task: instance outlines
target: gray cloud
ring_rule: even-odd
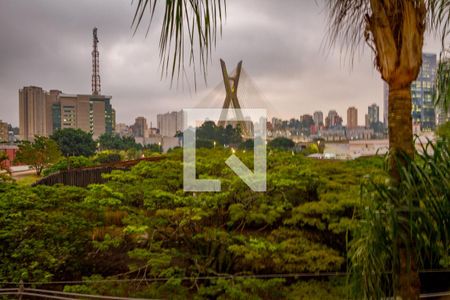
[[[245,69],[266,101],[276,108],[274,114],[284,118],[294,117],[320,109],[326,113],[329,109],[335,109],[344,116],[348,106],[356,106],[359,110],[359,122],[364,123],[363,117],[368,105],[374,102],[382,106],[382,82],[377,72],[373,69],[371,56],[368,49],[355,61],[353,69],[343,63],[338,49],[326,49],[324,42],[326,18],[320,5],[312,1],[285,0],[281,1],[263,0],[228,1],[228,14],[222,38],[213,54],[212,63],[209,67],[207,88],[200,81],[197,93],[190,92],[188,88],[170,88],[170,79],[160,79],[158,48],[158,19],[146,39],[144,27],[134,36],[130,27],[134,11],[130,1],[116,0],[84,0],[72,1],[50,0],[0,0],[0,119],[18,125],[18,89],[26,85],[37,85],[47,89],[57,88],[69,93],[89,93],[91,70],[91,31],[94,26],[99,27],[102,92],[113,96],[113,106],[117,109],[119,122],[131,123],[136,116],[142,115],[154,121],[157,113],[198,105],[221,82],[218,58],[224,58],[231,69],[242,58]],[[241,102],[252,102],[256,96],[242,86]],[[438,52],[440,43],[430,38],[424,50]],[[220,105],[221,95],[215,95],[214,100]]]

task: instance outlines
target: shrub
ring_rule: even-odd
[[[95,162],[96,162],[100,164],[105,164],[117,162],[121,161],[122,159],[121,155],[118,153],[102,152],[96,155]]]

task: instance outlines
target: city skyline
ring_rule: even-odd
[[[129,4],[118,1],[99,1],[93,4],[87,1],[81,1],[67,5],[54,0],[42,0],[31,2],[13,1],[0,3],[0,35],[3,41],[0,46],[0,97],[3,108],[0,112],[0,119],[18,126],[18,90],[24,86],[34,85],[50,89],[57,88],[70,93],[89,93],[91,82],[91,31],[94,26],[99,27],[99,41],[102,84],[102,92],[113,96],[113,104],[117,111],[117,122],[131,124],[136,116],[142,115],[155,124],[157,114],[193,107],[220,81],[220,70],[218,61],[221,56],[232,65],[243,59],[245,68],[270,104],[278,109],[275,116],[285,119],[295,118],[320,110],[326,113],[334,108],[344,118],[349,105],[358,108],[358,120],[364,120],[365,108],[374,102],[382,108],[383,94],[383,84],[378,74],[372,67],[372,58],[367,48],[355,62],[352,70],[342,60],[339,49],[325,50],[326,46],[323,42],[325,34],[325,17],[319,4],[286,1],[275,10],[271,1],[250,1],[240,4],[228,3],[229,16],[224,27],[224,34],[213,54],[208,76],[209,82],[207,88],[199,79],[197,94],[186,89],[170,89],[170,79],[160,80],[160,74],[157,41],[159,34],[156,26],[150,30],[149,37],[145,39],[145,30],[141,30],[134,36],[130,27],[134,10]],[[437,53],[440,49],[438,41],[428,38],[423,51]],[[264,35],[254,34],[255,28],[266,33]],[[107,12],[102,8],[108,4]],[[251,18],[252,14],[259,18]]]

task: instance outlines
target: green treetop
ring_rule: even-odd
[[[84,130],[78,129],[67,128],[56,131],[51,137],[57,143],[61,150],[64,156],[84,156],[88,157],[93,155],[96,150],[96,145],[92,137],[92,134],[82,131]]]
[[[61,155],[61,153],[56,142],[46,137],[36,136],[33,142],[26,141],[22,142],[19,146],[19,150],[16,157],[16,162],[27,164],[33,167],[36,171],[37,175],[40,175],[43,169],[54,163],[58,161]]]

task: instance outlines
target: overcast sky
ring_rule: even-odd
[[[154,122],[158,113],[199,106],[214,89],[222,93],[222,88],[216,88],[222,79],[218,59],[223,57],[231,70],[242,58],[245,70],[272,114],[284,118],[298,118],[302,114],[336,109],[346,121],[346,111],[349,106],[357,106],[359,113],[359,123],[363,124],[368,105],[375,103],[381,106],[380,115],[382,119],[382,81],[377,71],[373,69],[372,58],[368,49],[354,62],[353,68],[344,62],[338,49],[327,50],[324,42],[326,16],[319,1],[279,0],[229,0],[227,18],[222,38],[214,52],[208,75],[208,86],[200,80],[197,92],[190,92],[188,88],[171,88],[169,79],[161,79],[158,51],[159,27],[156,21],[149,36],[145,37],[145,26],[134,37],[131,25],[134,10],[130,0],[0,0],[0,119],[18,126],[18,91],[22,86],[34,85],[42,87],[46,90],[58,89],[68,93],[91,93],[91,67],[92,27],[99,27],[101,81],[103,94],[112,95],[112,103],[117,112],[117,122],[132,124],[136,116],[143,116]],[[424,51],[437,53],[440,49],[438,40],[426,38]],[[245,108],[246,98],[256,98],[253,89],[244,87],[249,81],[242,86],[240,97]],[[220,107],[222,95],[216,96],[213,103]]]

